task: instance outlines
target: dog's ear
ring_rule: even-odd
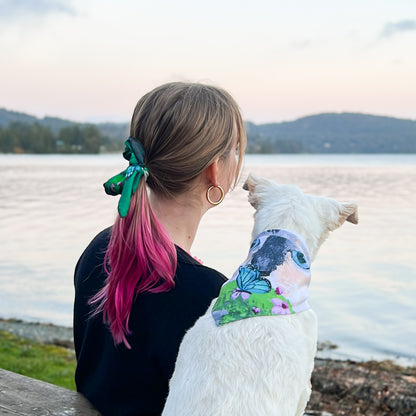
[[[329,230],[332,231],[338,228],[346,221],[350,222],[354,224],[358,224],[358,214],[357,210],[358,208],[355,203],[341,203],[335,200],[332,200],[332,207],[328,215],[328,220]]]
[[[259,182],[259,178],[254,175],[250,173],[249,174],[243,186],[243,189],[248,191],[249,192],[248,199],[249,203],[256,209],[257,209],[258,203],[258,199],[255,194],[255,190],[256,186]]]
[[[357,204],[353,203],[342,203],[342,212],[345,217],[345,221],[350,222],[354,224],[358,224],[358,208]]]
[[[243,185],[243,189],[250,192],[253,190],[257,182],[256,177],[256,176],[251,173],[250,172],[244,184]]]

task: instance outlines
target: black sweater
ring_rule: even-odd
[[[184,334],[207,309],[213,298],[218,297],[221,285],[227,280],[222,274],[201,264],[177,246],[177,268],[175,278],[175,288],[171,291],[158,294],[140,294],[133,303],[129,324],[132,334],[127,338],[131,346],[130,350],[122,344],[115,346],[110,331],[102,322],[102,313],[94,318],[89,318],[91,309],[87,301],[103,287],[106,275],[103,269],[103,261],[112,228],[108,228],[96,236],[79,259],[75,272],[74,338],[77,360],[77,365],[75,377],[78,391],[84,394],[103,415],[131,415],[161,415],[168,392],[168,382],[172,375],[179,347]]]

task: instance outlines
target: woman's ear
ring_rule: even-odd
[[[218,163],[219,159],[217,158],[207,167],[205,171],[207,180],[208,183],[215,186],[218,186]]]

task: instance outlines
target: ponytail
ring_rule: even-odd
[[[137,190],[131,198],[130,207],[126,216],[117,218],[113,227],[109,244],[104,261],[104,266],[108,276],[104,288],[91,299],[90,303],[96,306],[93,316],[103,312],[103,321],[109,325],[115,344],[123,343],[130,349],[127,337],[131,332],[129,328],[129,319],[134,299],[137,294],[145,292],[158,293],[170,290],[175,286],[174,279],[177,261],[176,249],[168,234],[153,212],[149,203],[145,181],[141,180]]]

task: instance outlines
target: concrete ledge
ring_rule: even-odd
[[[0,415],[32,415],[75,416],[79,415],[88,416],[100,416],[99,412],[92,406],[86,398],[79,393],[59,387],[54,385],[0,369]]]

